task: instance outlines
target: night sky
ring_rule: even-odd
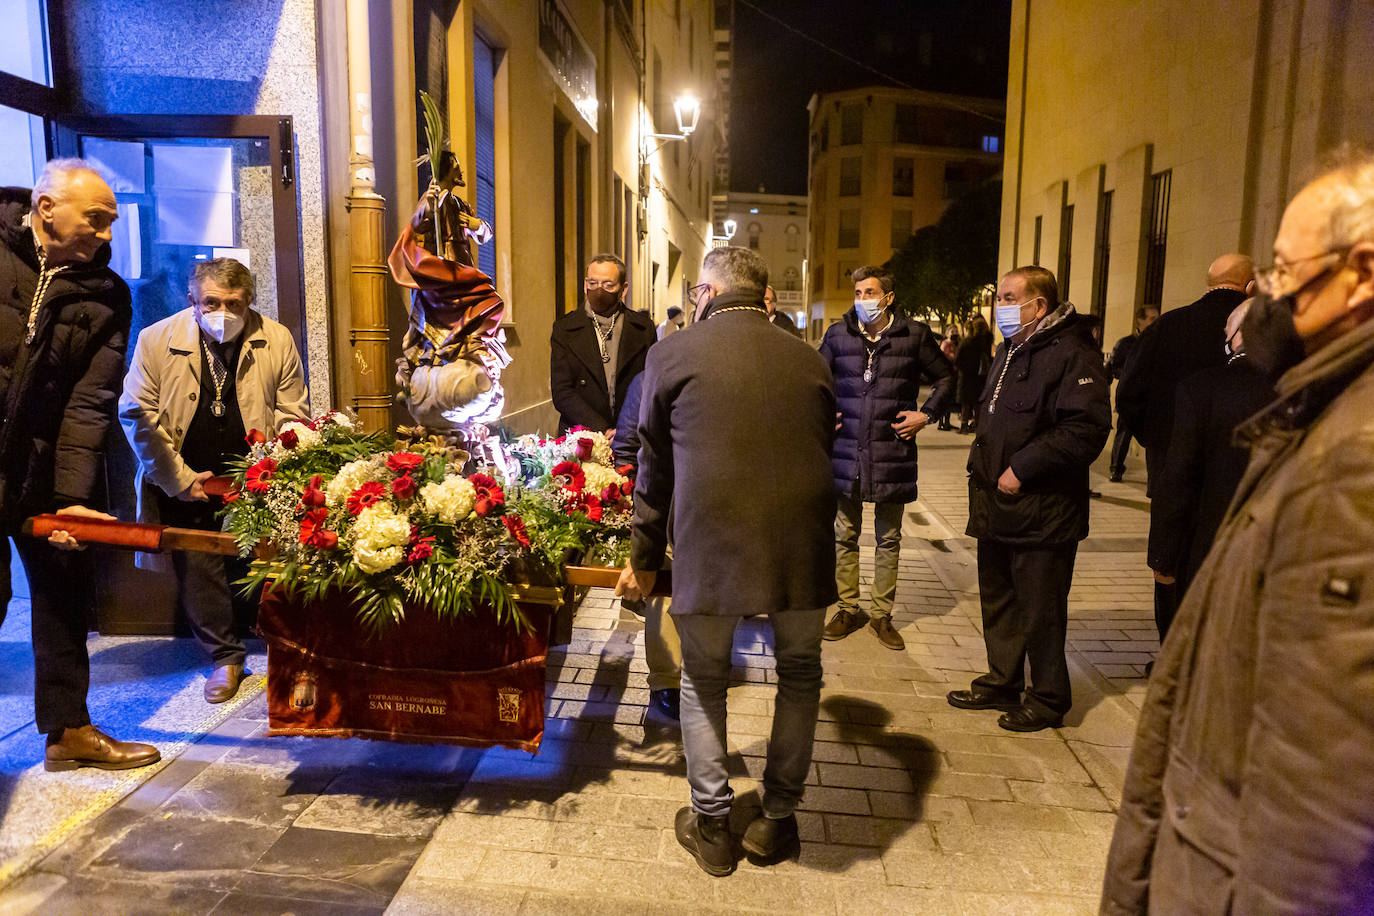
[[[895,85],[855,63],[831,53],[764,15],[768,13],[850,57],[919,89],[1005,98],[1011,0],[735,0],[732,95],[730,116],[731,190],[752,192],[764,185],[769,193],[806,194],[808,114],[805,107],[812,94],[871,85]]]

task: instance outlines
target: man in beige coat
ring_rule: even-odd
[[[206,495],[204,484],[210,477],[225,473],[231,460],[247,452],[246,435],[255,429],[271,439],[283,423],[308,416],[306,385],[296,345],[285,327],[251,309],[255,288],[249,269],[231,258],[196,261],[189,284],[189,307],[142,330],[120,398],[120,421],[139,464],[136,481],[140,521],[214,530],[221,528],[217,513],[222,504]],[[242,575],[241,563],[210,554],[175,552],[172,557],[181,603],[193,631],[214,662],[214,670],[205,684],[205,699],[212,704],[234,697],[244,673],[245,647],[234,632],[230,581]]]

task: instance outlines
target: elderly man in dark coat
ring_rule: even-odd
[[[683,661],[681,719],[692,805],[679,811],[675,826],[679,841],[711,875],[727,875],[736,867],[727,822],[734,798],[727,775],[726,704],[734,630],[741,617],[766,613],[771,620],[778,687],[766,769],[762,815],[749,825],[742,842],[746,852],[764,862],[776,861],[799,848],[794,809],[801,799],[811,759],[821,680],[821,632],[825,609],[836,598],[832,524],[836,503],[829,465],[836,411],[831,377],[823,359],[804,342],[770,325],[762,302],[768,271],[758,254],[743,248],[716,248],[703,262],[696,323],[652,348],[646,365],[631,560],[616,592],[632,596],[648,593],[666,558],[668,507],[673,504],[673,617],[681,639]]]
[[[1192,304],[1166,312],[1141,334],[1138,345],[1117,386],[1117,408],[1120,421],[1146,449],[1147,495],[1151,496],[1165,465],[1174,419],[1173,414],[1177,385],[1193,373],[1226,362],[1223,348],[1226,319],[1253,289],[1253,264],[1250,258],[1236,253],[1219,257],[1208,268],[1206,293]],[[1156,579],[1155,612],[1157,629],[1162,641],[1177,609],[1179,597],[1176,586]]]
[[[85,765],[112,770],[139,767],[161,759],[154,746],[116,741],[92,725],[86,703],[90,674],[86,622],[88,573],[74,555],[55,548],[71,548],[75,542],[59,531],[48,543],[19,535],[19,525],[26,516],[54,511],[106,517],[86,508],[102,472],[101,453],[114,412],[132,314],[128,286],[109,268],[111,227],[118,214],[114,193],[88,164],[78,159],[48,162],[31,193],[12,188],[0,189],[0,428],[0,587],[5,604],[11,598],[9,536],[13,537],[30,584],[35,680],[35,719],[38,730],[47,736],[45,768],[64,771]]]
[[[1105,914],[1367,914],[1374,896],[1374,613],[1374,318],[1374,156],[1352,159],[1300,190],[1283,215],[1273,248],[1274,268],[1261,274],[1261,291],[1241,327],[1248,359],[1276,381],[1278,400],[1237,431],[1251,446],[1251,458],[1226,519],[1184,600],[1157,662],[1141,714],[1109,854],[1101,911]]]
[[[1046,269],[1028,265],[1004,275],[997,291],[997,323],[1005,338],[995,357],[979,411],[980,423],[969,456],[969,535],[978,539],[978,581],[989,672],[974,680],[970,689],[949,692],[948,703],[961,709],[1004,709],[998,725],[1012,731],[1029,732],[1060,725],[1072,702],[1065,652],[1068,600],[1078,542],[1088,534],[1088,469],[1105,444],[1111,425],[1107,384],[1091,326],[1066,302],[1060,304],[1055,276]],[[1029,662],[1030,686],[1024,677]]]

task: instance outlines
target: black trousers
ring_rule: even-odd
[[[194,635],[216,667],[233,664],[244,665],[246,649],[234,630],[235,608],[230,583],[244,576],[247,571],[248,561],[218,555],[187,551],[174,551],[172,555],[181,606]],[[218,507],[206,502],[184,502],[162,496],[158,503],[163,524],[217,531],[222,527],[215,515]]]
[[[978,572],[982,615],[989,672],[973,681],[973,685],[1015,701],[1025,690],[1023,704],[1041,713],[1060,717],[1071,708],[1072,696],[1065,651],[1069,594],[1078,542],[1040,547],[1015,546],[987,539],[978,540]],[[1025,688],[1025,662],[1030,661],[1030,687]]]
[[[1154,583],[1154,605],[1155,619],[1161,645],[1176,614],[1184,591],[1188,584],[1180,579],[1176,583],[1167,585],[1158,582]]]
[[[1118,414],[1112,445],[1109,469],[1114,472],[1124,473],[1128,453],[1133,435]]]
[[[93,577],[88,559],[82,552],[58,550],[43,540],[8,531],[0,540],[0,593],[6,609],[13,592],[10,571],[11,555],[9,535],[13,537],[29,583],[31,599],[31,635],[35,669],[35,719],[38,732],[47,734],[91,724],[86,702],[90,678],[90,665],[87,647],[87,610],[90,605],[89,585]]]

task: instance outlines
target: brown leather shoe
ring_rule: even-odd
[[[882,645],[892,650],[902,650],[906,647],[904,640],[894,627],[890,615],[872,616],[869,625],[874,631]]]
[[[157,762],[161,759],[159,750],[152,745],[114,740],[90,724],[82,727],[64,729],[60,739],[55,741],[49,736],[44,763],[46,771],[66,771],[85,766],[111,770],[137,768]]]
[[[223,703],[235,696],[244,676],[244,664],[231,664],[216,667],[207,680],[204,689],[204,697],[207,702],[213,704]]]

